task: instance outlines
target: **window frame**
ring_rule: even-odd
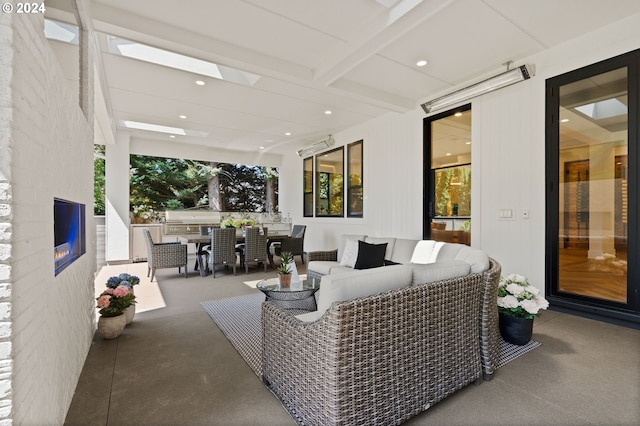
[[[344,174],[345,160],[344,162],[345,149],[344,145],[340,147],[327,151],[315,156],[314,186],[315,192],[315,217],[321,217],[325,218],[334,217],[344,217],[344,192],[345,188],[344,179]],[[321,209],[325,206],[325,202],[323,202],[322,191],[324,184],[320,182],[322,175],[329,175],[328,191],[326,205],[328,207],[332,205],[334,197],[342,196],[339,213],[330,213],[330,208],[327,209],[327,213],[322,213]],[[340,153],[340,166],[335,168],[340,173],[329,173],[320,170],[324,167],[321,163],[323,158],[338,152]],[[341,192],[335,195],[331,193],[331,186],[332,180],[337,178],[341,175],[342,183],[340,186]],[[333,174],[336,175],[333,179],[329,176]]]
[[[358,141],[347,144],[347,176],[348,178],[346,183],[347,203],[347,217],[358,218],[363,218],[364,208],[364,195],[363,191],[364,187],[364,157],[363,140]],[[353,185],[351,177],[353,175],[354,168],[358,168],[358,166],[353,158],[356,154],[352,152],[356,150],[359,149],[359,172],[360,181],[359,185]],[[353,209],[353,204],[359,200],[360,209],[355,211]],[[359,196],[355,194],[359,192]]]
[[[314,201],[315,197],[314,186],[314,157],[312,156],[304,159],[303,162],[303,217],[314,217]],[[310,169],[307,169],[307,164],[310,164]],[[309,192],[308,187],[311,187]]]

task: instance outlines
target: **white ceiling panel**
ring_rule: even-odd
[[[611,1],[593,0],[547,0],[525,1],[501,0],[485,0],[486,4],[492,7],[506,19],[512,22],[523,32],[529,34],[548,48],[640,12],[640,0],[615,0]]]

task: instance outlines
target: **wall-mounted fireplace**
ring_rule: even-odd
[[[55,275],[57,275],[68,266],[85,253],[86,249],[85,214],[85,205],[61,199],[54,198],[54,253]]]

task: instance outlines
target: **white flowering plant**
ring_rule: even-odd
[[[505,277],[501,277],[498,289],[498,295],[497,302],[499,312],[509,316],[528,319],[532,319],[540,315],[542,310],[548,308],[549,304],[547,300],[539,294],[539,289],[530,284],[527,278],[521,275],[515,274],[510,274]]]

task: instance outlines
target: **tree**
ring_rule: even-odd
[[[94,145],[94,215],[105,215],[105,201],[106,197],[105,192],[105,149],[104,145]]]
[[[277,207],[276,203],[277,197],[277,189],[278,179],[279,175],[277,170],[270,167],[265,167],[262,171],[265,178],[265,189],[266,193],[265,208],[265,212],[271,213],[277,211]]]
[[[268,185],[272,187],[271,202],[274,207],[277,196],[277,170],[263,167],[211,162],[132,155],[130,169],[130,205],[137,210],[161,210],[206,207],[214,211],[268,211],[266,192]]]

